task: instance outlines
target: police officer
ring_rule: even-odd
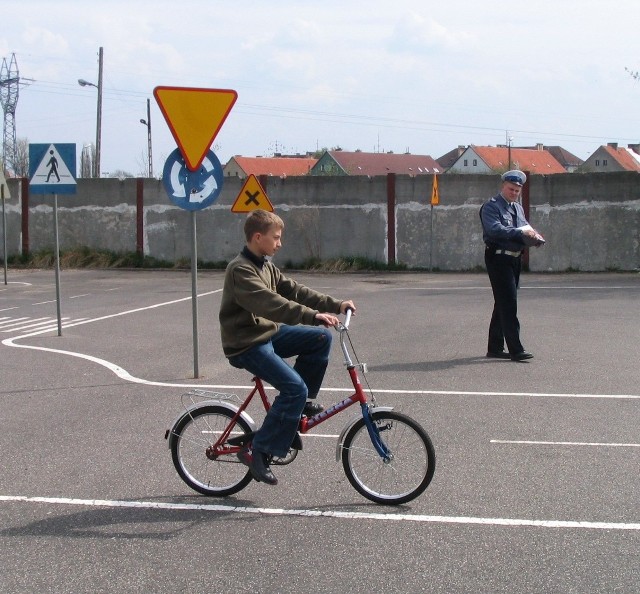
[[[487,357],[520,361],[531,359],[534,355],[524,349],[519,336],[520,327],[517,315],[517,291],[519,284],[522,254],[525,247],[531,245],[539,246],[545,242],[542,236],[529,225],[525,217],[523,208],[518,202],[522,187],[526,181],[526,175],[520,170],[511,170],[502,175],[502,185],[500,193],[488,200],[479,210],[483,229],[483,238],[486,245],[485,254],[485,262],[494,297],[494,306],[489,329]],[[505,341],[508,351],[504,350]]]

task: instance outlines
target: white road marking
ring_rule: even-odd
[[[606,530],[617,530],[640,531],[640,523],[600,522],[561,520],[541,520],[506,518],[493,518],[407,514],[330,511],[330,510],[266,508],[209,504],[164,503],[149,501],[89,500],[68,498],[48,497],[0,496],[0,502],[34,503],[72,505],[92,507],[125,508],[216,512],[225,513],[253,514],[268,516],[289,516],[314,517],[402,522],[453,524],[470,524],[490,526],[523,527]]]
[[[626,448],[631,447],[636,447],[640,448],[640,443],[614,443],[592,442],[576,442],[554,441],[513,440],[504,440],[492,439],[489,443],[502,444],[531,445],[573,446],[594,447],[622,447]]]
[[[49,331],[48,329],[42,331],[34,332],[6,339],[1,342],[6,346],[35,350],[76,357],[93,362],[108,369],[121,379],[128,382],[152,386],[186,388],[250,390],[252,386],[246,385],[195,384],[162,382],[153,381],[133,376],[123,368],[108,361],[84,353],[44,347],[16,344],[16,341],[39,335]],[[430,395],[492,396],[542,397],[565,398],[631,399],[640,399],[640,394],[598,394],[509,392],[437,390],[402,390],[376,389],[373,394]],[[175,304],[193,299],[189,296],[182,298],[108,315],[70,323],[66,326],[67,328],[85,324],[92,323]],[[353,392],[348,388],[321,388],[327,392]],[[222,288],[197,295],[202,297],[221,292]]]

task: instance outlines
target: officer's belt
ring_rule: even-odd
[[[520,251],[511,251],[503,249],[496,249],[494,253],[497,254],[502,254],[514,257],[518,257],[521,256],[522,252]]]

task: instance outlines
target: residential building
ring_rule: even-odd
[[[503,146],[493,147],[469,145],[447,171],[451,173],[478,174],[485,174],[502,173],[510,169],[518,169],[535,174],[548,174],[567,173],[566,169],[544,148],[527,149]]]
[[[628,145],[628,147],[619,147],[617,143],[612,142],[601,146],[591,155],[587,159],[580,168],[581,171],[588,172],[597,172],[640,171],[640,145],[636,144]]]
[[[425,155],[413,155],[409,153],[400,154],[392,153],[370,153],[359,151],[352,152],[337,150],[339,151],[325,151],[311,170],[310,175],[319,176],[326,175],[359,175],[372,176],[385,175],[389,173],[406,174],[413,176],[442,173],[443,169],[432,157]]]
[[[230,159],[223,168],[224,177],[238,177],[243,180],[252,174],[256,176],[264,175],[282,177],[307,175],[312,167],[316,164],[317,160],[307,155],[293,156],[283,156],[277,155],[273,157],[245,157],[237,155]]]
[[[444,155],[436,159],[438,163],[444,171],[448,170],[458,159],[464,152],[468,148],[464,145],[459,145],[458,147],[448,152]]]

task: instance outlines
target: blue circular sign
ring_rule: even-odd
[[[187,168],[186,163],[179,149],[175,149],[169,156],[164,166],[163,173],[163,183],[170,200],[177,206],[186,210],[194,211],[203,209],[210,205],[218,198],[223,186],[223,170],[220,161],[212,151],[208,151],[197,171],[192,171]]]

